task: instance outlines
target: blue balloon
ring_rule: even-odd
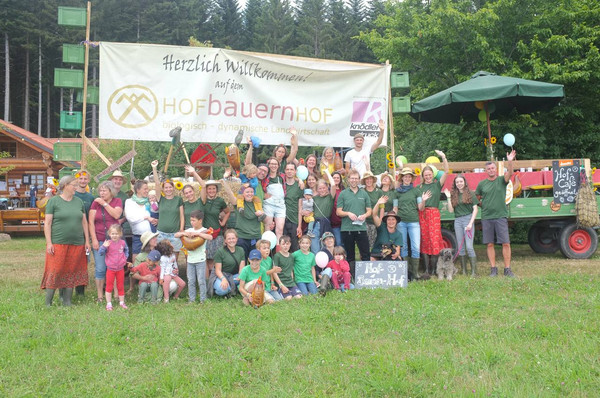
[[[508,146],[513,146],[515,142],[515,137],[513,134],[509,133],[508,133],[504,135],[503,140],[505,145]]]
[[[436,177],[439,181],[441,178],[441,177],[446,173],[442,170],[438,170]]]
[[[301,180],[306,180],[307,176],[308,178],[309,173],[308,169],[305,166],[301,165],[297,167],[297,174],[296,172],[297,177]]]
[[[255,136],[251,136],[251,141],[254,148],[259,148],[261,142],[260,138]]]

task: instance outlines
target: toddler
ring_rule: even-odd
[[[327,268],[330,268],[332,272],[331,282],[336,290],[341,290],[342,293],[350,289],[351,274],[349,264],[346,260],[346,252],[344,248],[340,246],[336,246],[333,250],[334,259],[327,264]],[[343,286],[340,288],[340,282],[343,282]]]
[[[174,248],[168,240],[162,240],[157,244],[156,249],[161,253],[160,264],[160,279],[159,283],[163,286],[163,292],[164,302],[168,304],[170,295],[169,293],[170,283],[172,279],[177,283],[178,288],[174,296],[175,299],[178,299],[181,292],[184,288],[186,284],[178,275],[178,269],[176,257],[174,253]]]
[[[313,231],[315,219],[314,216],[314,205],[313,194],[312,190],[307,188],[303,193],[303,199],[301,199],[301,212],[311,212],[307,216],[303,216],[304,221],[308,224],[307,235],[312,238],[315,237]]]
[[[112,300],[112,294],[115,279],[116,279],[120,305],[123,309],[127,309],[124,299],[125,294],[124,283],[124,270],[129,253],[128,247],[122,237],[122,230],[119,224],[113,224],[108,228],[106,235],[110,238],[105,240],[103,244],[99,249],[99,254],[105,257],[105,263],[107,268],[106,275],[106,287],[105,291],[106,301],[106,311],[113,311]]]
[[[150,190],[148,194],[149,204],[149,208],[150,216],[155,219],[159,219],[159,207],[156,196],[156,191],[154,190]],[[153,224],[151,222],[151,230],[153,233],[157,232],[157,227]]]
[[[151,300],[152,304],[157,304],[158,300],[158,290],[160,274],[160,268],[159,264],[161,256],[160,252],[156,250],[152,250],[147,256],[146,261],[131,269],[131,275],[138,274],[139,276],[139,288],[139,292],[138,303],[144,303],[146,293],[149,287],[150,288],[151,294]]]
[[[237,207],[239,212],[244,212],[244,202],[243,193],[244,189],[248,187],[252,187],[255,192],[258,185],[258,180],[257,176],[258,172],[258,168],[253,164],[248,164],[243,167],[240,176],[241,183],[240,190],[236,196],[237,202]],[[254,204],[255,211],[262,211],[262,202],[259,197],[255,195],[252,200]]]

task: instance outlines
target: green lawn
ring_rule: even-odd
[[[534,255],[527,246],[515,247],[513,268],[519,279],[488,278],[485,261],[480,261],[480,277],[476,279],[461,277],[450,283],[434,281],[413,283],[406,289],[353,291],[266,306],[258,310],[243,307],[240,300],[210,300],[204,305],[187,305],[184,300],[166,305],[135,305],[135,297],[128,297],[130,310],[115,309],[111,314],[94,303],[95,294],[90,290],[70,308],[46,307],[39,285],[43,271],[44,243],[41,238],[19,238],[0,245],[0,325],[3,336],[0,343],[0,396],[26,396],[424,396],[597,396],[600,389],[600,256],[584,261],[566,260],[559,255]],[[483,247],[477,248],[481,259],[484,255]]]

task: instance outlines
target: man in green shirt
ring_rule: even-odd
[[[74,175],[77,180],[77,186],[75,190],[74,196],[82,200],[84,207],[86,219],[88,218],[90,208],[94,200],[94,196],[87,190],[89,190],[88,185],[90,180],[90,176],[88,172],[84,170],[80,170]],[[84,296],[85,286],[76,286],[76,294],[80,296]],[[87,256],[89,264],[89,253]]]
[[[348,179],[349,187],[340,193],[337,203],[336,213],[342,219],[341,230],[342,239],[344,247],[347,253],[347,260],[350,265],[352,277],[354,275],[355,245],[358,245],[360,256],[362,261],[369,261],[370,257],[369,244],[367,233],[366,219],[372,215],[372,206],[368,195],[363,189],[358,187],[360,176],[358,171],[351,169],[348,175]]]
[[[504,276],[511,277],[515,277],[510,268],[511,258],[511,249],[508,230],[508,209],[505,201],[506,193],[506,187],[513,173],[513,161],[516,155],[516,151],[512,150],[510,154],[507,153],[507,171],[503,177],[499,177],[497,168],[494,162],[487,162],[486,167],[487,179],[481,181],[478,185],[475,192],[479,200],[482,211],[481,216],[483,235],[483,243],[487,245],[487,253],[491,266],[491,271],[490,276],[494,277],[498,275],[498,270],[495,263],[495,259],[494,236],[496,243],[502,244],[502,249],[504,264]]]
[[[300,181],[296,181],[296,165],[293,163],[288,163],[285,168],[285,195],[286,217],[283,231],[283,235],[289,236],[291,241],[291,252],[298,250],[298,236],[301,235],[301,215],[299,211],[299,201],[303,195],[304,184]]]

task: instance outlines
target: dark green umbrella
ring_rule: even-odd
[[[511,77],[500,76],[484,71],[479,71],[468,80],[458,84],[413,104],[411,116],[419,121],[438,123],[459,123],[463,121],[481,120],[487,122],[489,146],[491,150],[491,135],[490,120],[509,113],[515,108],[518,113],[525,114],[549,109],[557,105],[564,96],[564,89],[563,85],[535,81]]]

